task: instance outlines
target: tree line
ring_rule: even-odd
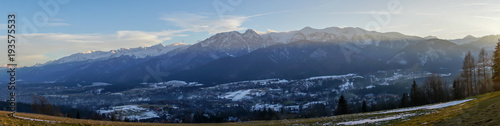
[[[410,94],[404,94],[401,98],[401,107],[415,106],[450,101],[450,100],[461,99],[468,97],[500,90],[500,39],[495,47],[495,50],[491,56],[488,53],[483,47],[477,56],[477,60],[473,57],[470,51],[464,56],[462,69],[460,75],[453,80],[451,88],[448,83],[442,81],[440,75],[434,74],[427,78],[425,82],[419,85],[414,81],[411,87]]]

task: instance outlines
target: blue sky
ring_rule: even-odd
[[[160,43],[165,45],[182,42],[192,44],[202,40],[216,33],[230,31],[243,31],[247,29],[253,29],[260,32],[297,30],[307,26],[315,28],[338,27],[356,27],[383,32],[400,32],[404,34],[420,36],[424,37],[430,35],[445,39],[463,38],[467,35],[473,35],[477,37],[500,33],[500,2],[492,0],[477,1],[469,0],[440,1],[432,0],[383,0],[371,1],[349,0],[316,0],[312,1],[300,0],[185,0],[173,1],[157,0],[141,1],[123,0],[89,1],[61,0],[23,1],[0,1],[0,10],[5,16],[0,16],[0,19],[6,22],[6,15],[13,12],[17,14],[18,33],[20,37],[18,48],[20,64],[31,65],[57,59],[74,53],[92,50],[106,50],[149,46]],[[53,3],[49,8],[50,12],[44,9],[43,3]],[[217,11],[216,7],[221,7],[227,11]],[[33,24],[31,28],[26,28],[29,23]],[[1,32],[3,38],[7,32]]]

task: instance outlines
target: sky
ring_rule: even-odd
[[[477,37],[500,34],[500,1],[496,0],[379,0],[362,1],[358,0],[213,0],[151,0],[145,1],[133,0],[90,0],[86,1],[66,0],[19,0],[13,1],[0,1],[0,11],[5,15],[0,17],[0,30],[7,30],[7,14],[16,14],[16,25],[18,64],[22,66],[31,66],[37,63],[43,63],[76,53],[97,50],[107,51],[113,49],[143,47],[159,44],[167,45],[177,43],[194,44],[220,32],[235,31],[243,32],[247,29],[254,29],[259,33],[288,31],[301,29],[307,26],[319,29],[330,27],[355,27],[382,32],[399,32],[404,34],[424,37],[431,35],[443,39],[453,39],[462,38],[468,35],[472,35]],[[7,32],[0,32],[0,38],[6,39]],[[1,54],[6,55],[6,42],[4,48],[0,48]],[[6,64],[7,60],[1,60],[0,64]]]

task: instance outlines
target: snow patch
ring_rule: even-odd
[[[429,110],[433,109],[437,109],[447,107],[457,105],[474,99],[464,99],[466,100],[461,100],[448,102],[435,104],[429,105],[420,106],[416,107],[405,108],[390,110],[380,112],[372,113],[363,114],[365,115],[382,114],[393,113],[404,112],[418,110],[425,109]]]
[[[382,118],[374,119],[366,119],[354,121],[350,121],[346,122],[337,123],[337,125],[357,125],[361,124],[372,123],[376,122],[392,120],[397,119],[413,116],[416,114],[397,114],[399,115],[390,116]]]
[[[350,77],[355,78],[364,78],[361,76],[357,76],[359,75],[351,73],[349,74],[343,75],[339,75],[323,76],[311,77],[304,80],[310,81],[311,80],[326,79],[338,79]]]
[[[240,101],[246,97],[244,96],[247,96],[252,90],[253,89],[249,89],[245,90],[241,90],[233,92],[229,92],[225,94],[227,95],[223,96],[222,97],[222,98],[231,99],[233,100],[231,101]]]
[[[352,83],[349,79],[345,79],[344,81],[345,83],[339,86],[341,92],[342,91],[348,90],[352,88],[353,88],[353,81]]]
[[[416,107],[397,109],[384,111],[371,113],[360,114],[359,116],[370,115],[386,114],[391,113],[407,112],[410,111],[426,109],[428,110],[437,109],[443,108],[460,104],[461,104],[474,99],[464,99],[466,100],[461,100],[448,102],[435,104],[431,105],[427,105]],[[396,119],[400,119],[417,115],[414,113],[408,114],[402,113],[394,115],[376,119],[363,119],[354,121],[350,121],[338,123],[335,125],[357,125],[369,123],[373,123],[383,121],[393,120]],[[329,123],[325,123],[324,125],[332,124],[330,121]]]
[[[370,85],[365,87],[366,89],[370,89],[376,86],[374,85]]]
[[[104,86],[113,85],[108,83],[102,82],[93,82],[92,85],[86,86],[84,87],[93,87],[100,86]]]

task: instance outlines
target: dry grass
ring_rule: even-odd
[[[183,123],[185,124],[165,123],[147,123],[127,122],[123,122],[103,121],[93,120],[77,119],[61,117],[36,114],[28,113],[16,113],[16,116],[25,117],[35,119],[55,121],[59,123],[54,123],[35,121],[26,120],[17,118],[10,117],[7,115],[11,112],[4,111],[0,111],[0,125],[5,126],[45,126],[49,125],[54,126],[95,126],[99,125],[110,126],[166,126],[164,125],[173,126],[195,126],[199,125],[210,126],[216,126],[227,125],[231,126],[250,125],[274,125],[279,123],[279,120],[271,121],[257,121],[237,123],[211,123],[195,124],[191,124]]]

